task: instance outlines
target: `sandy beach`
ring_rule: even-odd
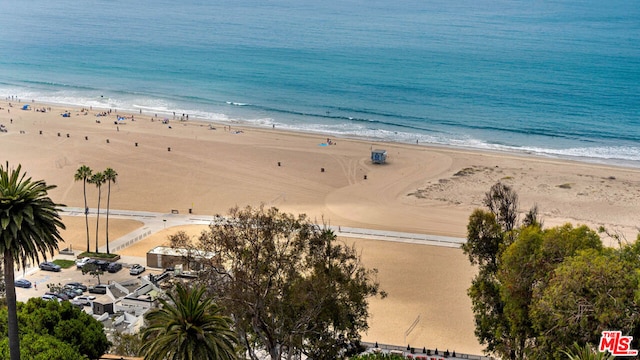
[[[635,239],[640,218],[640,170],[636,169],[500,153],[481,152],[462,149],[332,138],[333,145],[326,145],[327,135],[286,132],[276,129],[243,127],[239,124],[212,124],[191,120],[181,121],[158,114],[118,114],[127,120],[116,122],[116,113],[97,117],[103,110],[56,106],[29,101],[30,110],[21,110],[23,102],[9,107],[9,101],[0,101],[0,122],[8,131],[0,133],[0,160],[14,166],[20,163],[30,176],[59,186],[49,194],[57,202],[76,207],[83,207],[82,183],[74,181],[73,175],[79,166],[86,165],[99,172],[110,166],[118,172],[117,182],[111,186],[111,209],[189,213],[208,215],[225,214],[230,207],[263,204],[294,213],[305,213],[320,222],[337,225],[460,237],[465,237],[468,217],[473,209],[481,206],[481,199],[490,186],[499,180],[510,185],[518,192],[523,213],[536,203],[546,227],[568,222],[596,227],[601,225],[631,241]],[[363,339],[385,343],[435,347],[479,355],[481,348],[473,335],[473,319],[466,291],[475,272],[459,249],[355,239],[343,240],[357,243],[367,266],[379,269],[379,279],[389,298],[371,301],[371,328]],[[64,247],[84,249],[86,242],[84,218],[65,218]],[[149,249],[164,242],[172,229],[166,229],[124,250],[127,254],[142,256]],[[137,221],[111,220],[109,238],[114,239],[140,226]],[[383,165],[373,165],[370,160],[371,149],[387,149],[388,161]],[[87,189],[90,207],[97,207],[97,189],[91,184]],[[90,219],[92,247],[95,241],[95,219]],[[409,335],[404,332],[419,317],[418,325]],[[106,206],[106,185],[101,206]],[[189,232],[196,234],[201,229],[192,227]],[[34,110],[51,108],[46,113]],[[67,110],[70,117],[61,116]]]

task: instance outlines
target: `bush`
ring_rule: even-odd
[[[102,259],[111,260],[118,258],[119,256],[118,254],[112,253],[106,254],[108,253],[106,253],[84,252],[79,255],[78,254],[78,258],[88,257],[93,258],[98,258]]]

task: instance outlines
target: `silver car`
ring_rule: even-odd
[[[58,265],[52,262],[44,262],[39,264],[39,268],[42,270],[59,272],[60,270],[61,272],[61,267]]]

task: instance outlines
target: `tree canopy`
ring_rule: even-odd
[[[375,278],[375,270],[364,267],[355,248],[338,242],[334,233],[311,222],[306,216],[282,213],[276,208],[255,208],[231,209],[228,218],[219,217],[195,242],[183,233],[171,237],[173,247],[189,249],[187,262],[200,268],[200,279],[215,298],[233,318],[238,337],[252,359],[257,359],[259,351],[267,351],[272,359],[280,359],[284,356],[304,354],[316,359],[337,359],[356,349],[360,340],[360,332],[367,329],[368,308],[367,297],[383,295]]]
[[[56,360],[98,358],[103,355],[110,345],[104,332],[102,324],[80,309],[68,302],[45,301],[39,298],[32,298],[26,303],[18,303],[18,314],[20,326],[20,344],[21,358],[31,360]],[[6,319],[7,309],[2,307],[0,314],[0,334],[4,334],[4,340],[0,342],[0,358],[6,358],[8,347]]]
[[[462,247],[472,263],[479,267],[468,293],[472,300],[477,336],[487,352],[508,359],[562,359],[576,349],[589,349],[597,344],[603,330],[619,330],[626,334],[638,335],[640,328],[640,240],[616,249],[604,248],[599,234],[585,226],[574,227],[570,224],[544,229],[537,218],[537,209],[530,211],[520,225],[515,217],[512,228],[510,220],[514,217],[495,214],[496,209],[518,210],[506,205],[515,203],[511,188],[499,187],[498,192],[495,185],[485,199],[489,211],[476,209],[469,218],[467,243]]]

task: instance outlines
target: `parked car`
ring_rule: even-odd
[[[77,259],[75,262],[78,269],[81,269],[87,264],[94,262],[94,260],[93,259],[88,257],[83,257],[85,258]]]
[[[42,270],[59,272],[60,270],[61,272],[61,267],[58,265],[52,262],[44,262],[40,264],[39,263],[39,268]]]
[[[100,284],[98,285],[97,285],[89,287],[89,293],[102,294],[106,294],[106,293],[108,286],[106,285]]]
[[[41,298],[44,300],[49,301],[56,301],[61,302],[62,300],[55,296],[56,295],[46,293],[48,294],[44,294]]]
[[[67,295],[71,299],[76,297],[77,296],[82,295],[82,293],[83,293],[81,289],[72,288],[72,287],[65,286],[62,290],[61,292]]]
[[[70,303],[75,306],[81,308],[85,306],[85,304],[79,301],[75,300],[71,300]]]
[[[94,299],[95,301],[95,296],[90,295],[86,296],[82,295],[83,296],[78,296],[74,298],[74,301],[78,302],[85,306],[89,306]]]
[[[72,290],[68,289],[64,289],[58,293],[61,295],[65,295],[67,298],[67,300],[71,300],[77,296],[79,295]]]
[[[60,293],[46,292],[45,295],[48,295],[56,297],[61,301],[65,300],[69,300],[69,296],[63,293]]]
[[[138,264],[134,264],[130,269],[130,275],[138,275],[145,271],[146,270],[144,266]]]
[[[105,271],[106,271],[110,262],[109,262],[102,260],[97,260],[94,263],[100,270]]]
[[[79,282],[70,282],[65,285],[67,285],[77,289],[81,289],[83,291],[87,291],[87,286]]]
[[[14,283],[16,287],[27,288],[31,288],[32,284],[29,280],[25,279],[18,279],[20,280],[15,280],[15,283]]]
[[[110,273],[115,273],[122,269],[122,264],[117,262],[111,262],[107,267],[107,271]]]

